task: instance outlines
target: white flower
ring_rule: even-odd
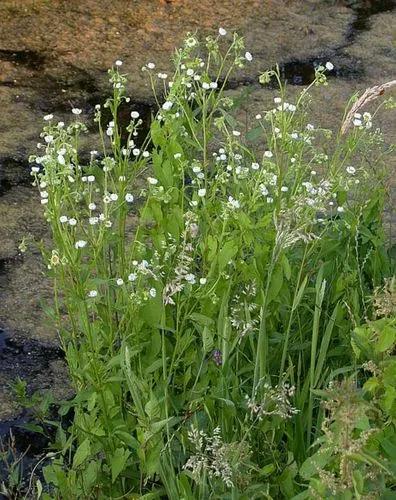
[[[186,275],[185,278],[186,281],[191,284],[195,284],[196,283],[196,279],[194,274],[190,273]]]
[[[205,285],[207,283],[207,279],[205,278],[200,278],[199,282],[200,282],[201,285]]]
[[[52,135],[48,135],[44,137],[45,142],[48,144],[51,144],[49,143],[53,142],[54,137]]]
[[[116,60],[115,63],[115,65],[119,67],[120,66],[122,66],[123,62],[120,60]]]
[[[109,195],[105,195],[103,198],[103,202],[106,204],[110,203],[111,201],[111,199]]]
[[[128,193],[125,196],[125,201],[128,203],[132,203],[134,199],[134,196],[132,194]]]
[[[132,151],[132,152],[134,156],[138,156],[140,153],[140,149],[136,148],[135,147]]]
[[[274,100],[274,102],[278,104],[282,102],[282,99],[279,97],[275,97]]]
[[[135,119],[139,118],[140,114],[139,116],[139,112],[135,111],[132,111],[131,114],[131,118]]]
[[[326,69],[330,71],[334,69],[334,65],[330,62],[328,60],[325,65]]]
[[[206,189],[204,188],[202,188],[198,190],[198,196],[200,197],[204,197],[206,194]]]
[[[162,105],[162,109],[166,110],[170,110],[173,105],[174,104],[170,101],[164,101],[166,102]]]
[[[241,135],[241,132],[236,130],[233,130],[232,132],[233,136],[236,136],[237,137]]]
[[[77,220],[74,218],[70,218],[68,222],[70,224],[68,225],[75,226],[77,224]]]
[[[78,108],[72,108],[72,113],[75,115],[80,115],[82,113],[82,109]]]
[[[94,182],[95,180],[95,176],[91,175],[90,174],[87,178],[87,181],[90,182]]]
[[[48,114],[43,117],[43,118],[45,121],[49,121],[53,119],[53,114]]]
[[[43,205],[48,203],[48,199],[47,198],[43,198],[42,200],[41,198],[41,204],[43,204]]]
[[[117,278],[116,283],[118,286],[122,286],[124,284],[124,280],[121,278]]]
[[[203,82],[202,84],[202,88],[207,90],[208,88],[209,90],[210,86],[207,82]]]
[[[348,173],[352,175],[355,174],[356,170],[353,166],[350,166],[346,167],[347,174]]]
[[[88,206],[89,210],[95,210],[96,208],[96,204],[94,203],[90,203]]]
[[[168,75],[165,73],[159,73],[157,74],[158,78],[165,80],[166,78],[167,80]]]
[[[337,206],[337,211],[340,213],[344,212],[344,207],[340,206],[338,208]]]
[[[155,67],[155,64],[151,62],[147,63],[147,68],[152,69],[156,68]]]
[[[258,170],[260,167],[261,166],[257,163],[255,162],[251,164],[251,168],[254,170]]]
[[[157,297],[156,296],[156,290],[155,288],[151,288],[149,291],[149,295],[153,298]]]
[[[180,154],[182,153],[175,153],[174,156],[175,159],[180,159],[182,155]]]
[[[134,273],[130,273],[128,277],[128,280],[132,282],[136,280],[137,279],[137,275]]]
[[[288,187],[286,186],[282,186],[281,189],[282,192],[287,192],[288,191]]]
[[[245,51],[245,59],[250,62],[252,61],[253,57],[251,53],[247,51],[246,53]]]
[[[145,158],[149,157],[150,153],[148,151],[144,151],[142,154],[143,157]]]
[[[42,198],[48,198],[48,193],[47,191],[44,191],[40,192],[41,199]]]
[[[190,69],[187,69],[186,74],[189,76],[193,76],[194,74],[194,70],[192,68],[188,68]]]
[[[211,81],[209,85],[211,89],[216,89],[218,87],[218,83],[214,81],[212,83]]]
[[[296,107],[294,104],[289,104],[288,107],[289,111],[293,112],[296,111],[297,108]]]
[[[306,129],[309,130],[314,130],[314,125],[313,125],[309,123],[306,125]]]
[[[355,118],[353,121],[354,126],[359,127],[363,124],[362,123],[361,119]]]
[[[64,165],[65,165],[65,160],[64,156],[59,153],[57,157],[57,160],[59,164]]]
[[[264,157],[268,158],[272,158],[273,157],[273,153],[271,151],[267,150],[265,151],[264,152]]]
[[[150,183],[148,184],[154,185],[158,184],[158,179],[150,177],[148,177],[147,180]]]
[[[298,133],[294,132],[290,135],[292,139],[298,139]]]
[[[237,199],[236,201],[232,196],[229,196],[228,199],[228,204],[231,208],[236,209],[240,208],[240,203]]]
[[[273,198],[271,197],[267,197],[266,201],[268,201],[266,202],[270,204],[273,203]]]
[[[118,199],[118,195],[116,193],[112,193],[111,195],[110,193],[110,197],[111,201],[117,201]]]
[[[75,247],[76,249],[80,248],[84,248],[87,244],[88,243],[84,240],[79,240],[75,243]]]
[[[261,184],[260,183],[259,189],[260,187],[260,191],[263,196],[267,196],[269,193],[269,192],[265,185]]]
[[[99,218],[97,217],[90,217],[89,219],[89,223],[90,225],[94,225],[98,224],[99,220]]]
[[[220,36],[224,36],[228,33],[227,32],[224,28],[220,27],[218,31],[218,32]]]
[[[113,135],[113,129],[112,127],[108,127],[106,131],[106,135],[110,137],[111,136]]]
[[[67,216],[60,216],[59,220],[60,220],[61,223],[66,223],[68,220]]]
[[[189,47],[193,47],[198,43],[196,38],[192,36],[191,36],[185,40],[186,45]]]
[[[260,120],[262,117],[262,115],[260,114],[256,114],[255,118],[258,120]]]
[[[88,296],[91,298],[93,298],[97,296],[98,294],[97,290],[91,290],[88,292]]]

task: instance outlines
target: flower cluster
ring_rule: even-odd
[[[250,411],[252,418],[261,420],[265,417],[272,416],[278,416],[284,420],[292,418],[299,411],[292,405],[291,400],[294,396],[295,392],[295,387],[284,382],[276,387],[272,387],[269,383],[264,383],[262,387],[262,393],[259,401],[257,401],[257,395],[252,398],[247,397],[247,406]]]
[[[235,442],[231,443],[224,443],[221,436],[221,430],[218,426],[213,430],[213,434],[209,435],[193,426],[188,433],[189,440],[195,449],[195,453],[188,460],[184,466],[184,469],[190,470],[195,480],[199,481],[203,473],[207,473],[210,478],[218,478],[229,488],[233,488],[240,479],[250,453],[247,444]]]

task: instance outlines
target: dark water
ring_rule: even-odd
[[[393,10],[396,6],[396,0],[388,0],[354,1],[354,0],[350,2],[350,7],[355,11],[355,18],[350,27],[350,31],[347,35],[347,42],[352,42],[356,35],[360,32],[369,30],[371,26],[371,17],[377,14]]]
[[[371,17],[377,14],[390,11],[396,8],[396,0],[352,0],[346,3],[354,12],[354,19],[350,25],[346,34],[344,43],[341,46],[331,49],[320,58],[315,58],[304,60],[298,60],[290,61],[280,65],[281,78],[290,85],[304,86],[312,83],[315,77],[315,67],[342,55],[342,50],[350,45],[359,33],[370,30],[371,24]],[[338,64],[334,70],[327,72],[327,76],[331,78],[335,77],[349,79],[354,79],[363,76],[363,72],[357,61],[352,60],[348,60],[344,63]]]

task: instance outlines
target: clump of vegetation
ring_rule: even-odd
[[[73,422],[67,430],[59,426],[56,443],[58,453],[44,472],[47,485],[42,498],[285,498],[300,497],[369,498],[372,491],[391,491],[396,457],[387,443],[394,430],[394,390],[390,381],[394,375],[394,292],[378,288],[393,275],[393,264],[387,253],[382,225],[385,192],[382,181],[384,144],[373,114],[356,110],[344,133],[333,133],[309,123],[310,86],[291,103],[276,70],[261,74],[260,82],[279,81],[273,108],[256,113],[254,128],[246,131],[236,119],[236,103],[224,93],[230,73],[253,59],[236,34],[227,46],[225,29],[220,29],[218,36],[201,43],[191,34],[175,55],[175,71],[171,78],[156,72],[153,62],[144,66],[155,92],[157,75],[164,87],[147,137],[137,146],[142,120],[132,108],[130,123],[122,131],[118,110],[129,105],[121,60],[109,72],[114,95],[94,111],[101,138],[100,152],[91,150],[89,162],[82,161],[79,151],[80,136],[87,130],[76,108],[71,124],[57,123],[47,114],[41,156],[32,157],[33,173],[52,234],[53,247],[42,251],[54,284],[54,316],[76,394],[60,411],[74,410]],[[325,84],[329,63],[318,67],[313,85]],[[375,319],[377,313],[387,310],[385,318]],[[379,307],[381,293],[387,300]]]

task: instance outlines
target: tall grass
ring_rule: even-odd
[[[279,81],[274,107],[257,115],[255,127],[246,132],[238,122],[236,104],[225,92],[230,74],[252,60],[241,39],[235,34],[227,46],[222,34],[201,43],[192,35],[174,55],[175,71],[170,80],[160,73],[163,89],[159,95],[153,63],[145,67],[159,106],[142,147],[134,145],[142,123],[134,109],[124,131],[119,121],[119,109],[130,106],[120,61],[109,72],[114,94],[94,112],[101,139],[100,152],[91,152],[90,161],[84,163],[79,152],[80,135],[87,131],[76,109],[71,124],[56,123],[50,114],[44,128],[45,154],[31,159],[38,165],[32,168],[52,234],[54,245],[43,253],[54,283],[56,323],[76,395],[63,406],[63,413],[73,407],[74,419],[69,429],[59,426],[56,443],[59,453],[45,472],[48,498],[291,498],[306,489],[308,475],[299,476],[299,469],[318,447],[324,415],[320,400],[331,382],[356,373],[357,360],[351,345],[351,331],[366,320],[373,291],[391,272],[381,224],[385,193],[379,177],[373,177],[370,165],[379,164],[384,150],[380,133],[370,127],[375,115],[358,116],[348,134],[333,133],[309,124],[310,87],[304,88],[295,103],[287,103],[286,89],[275,70],[262,75],[260,81]],[[319,66],[312,86],[326,83],[326,66]]]

